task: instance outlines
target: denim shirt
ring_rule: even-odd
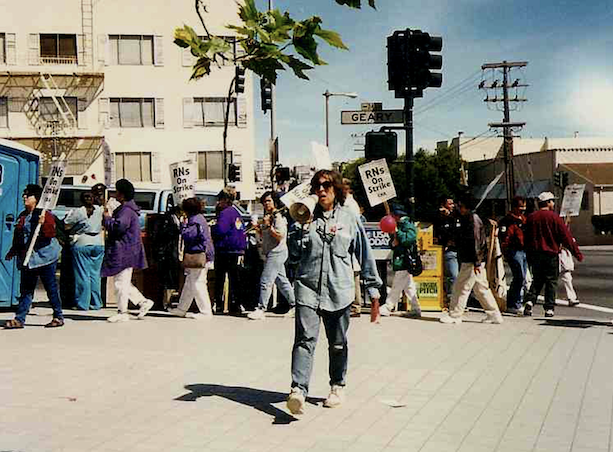
[[[291,244],[290,249],[300,250],[299,262],[295,287],[296,303],[316,309],[332,312],[344,309],[352,303],[355,297],[354,274],[352,263],[352,253],[356,256],[361,267],[361,273],[371,298],[379,298],[378,288],[383,286],[378,274],[375,261],[363,226],[353,211],[337,204],[331,212],[323,212],[319,205],[315,209],[313,221],[303,227],[302,234],[291,235],[289,240],[298,240],[302,243]]]
[[[39,268],[53,263],[59,260],[61,250],[61,246],[56,238],[52,237],[48,245],[39,248],[35,248],[32,253],[29,261],[27,267],[31,269]],[[24,243],[28,244],[32,233],[34,232],[32,228],[37,224],[32,224],[32,213],[29,213],[26,217],[24,225]]]

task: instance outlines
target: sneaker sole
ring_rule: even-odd
[[[141,311],[140,310],[138,315],[138,317],[137,315],[138,320],[143,320],[144,318],[149,312],[153,306],[154,305],[153,302],[149,302],[152,303],[149,305]]]

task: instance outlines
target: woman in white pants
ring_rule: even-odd
[[[183,201],[182,208],[188,218],[186,222],[181,225],[181,233],[184,243],[184,253],[185,281],[177,308],[169,309],[170,313],[177,316],[198,319],[212,317],[212,309],[207,284],[207,276],[208,268],[214,259],[214,249],[211,237],[210,229],[202,212],[202,204],[198,198],[190,198]],[[188,312],[194,299],[199,311],[197,315]]]
[[[561,280],[566,293],[566,297],[571,308],[580,304],[577,295],[572,282],[573,281],[572,274],[575,268],[573,257],[569,250],[565,248],[561,248],[559,259],[560,280]]]

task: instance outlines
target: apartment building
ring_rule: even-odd
[[[223,186],[223,121],[229,85],[234,75],[234,64],[229,62],[199,81],[189,81],[193,56],[173,43],[174,28],[186,24],[203,31],[191,0],[171,2],[159,0],[67,0],[15,2],[0,0],[3,13],[0,17],[0,137],[18,141],[40,152],[43,157],[43,175],[53,159],[63,153],[68,154],[67,177],[75,183],[93,184],[105,180],[105,166],[112,181],[124,177],[134,182],[137,186],[170,185],[169,163],[192,158],[198,166],[198,188],[218,190]],[[227,162],[240,166],[241,181],[234,183],[243,200],[255,197],[254,163],[255,157],[254,144],[253,84],[248,72],[245,93],[233,96],[230,107]],[[206,21],[210,33],[227,36],[235,54],[238,50],[234,38],[224,25],[238,22],[236,2],[224,0],[207,1]]]

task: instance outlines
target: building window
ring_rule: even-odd
[[[223,179],[223,151],[206,151],[202,152],[198,152],[197,160],[198,164],[198,179],[200,180]],[[227,164],[232,163],[232,151],[227,151]]]
[[[8,128],[8,99],[5,97],[0,97],[0,128]]]
[[[154,37],[151,35],[146,36],[138,35],[109,35],[111,54],[111,64],[122,65],[154,65]]]
[[[77,37],[73,34],[40,34],[40,60],[41,64],[77,64]]]
[[[110,127],[133,128],[154,127],[155,123],[154,102],[154,98],[110,98]]]
[[[123,153],[115,153],[115,167],[117,179],[125,178],[133,182],[151,182],[152,178],[151,153],[143,152],[127,152]]]
[[[48,122],[54,121],[58,121],[63,125],[65,125],[64,119],[58,109],[58,108],[52,97],[41,97],[39,100],[38,109],[41,119]],[[75,127],[78,113],[78,109],[77,107],[78,103],[76,97],[63,97],[63,102],[61,98],[56,98],[57,103],[62,107],[68,106],[69,111],[64,112],[69,121],[73,122]]]
[[[227,98],[221,97],[206,97],[204,98],[194,98],[192,115],[193,121],[193,125],[197,127],[214,126],[223,126],[227,103]],[[237,119],[236,98],[233,98],[230,106],[229,115],[229,125],[236,126],[237,124]]]
[[[0,64],[5,64],[6,62],[6,36],[4,33],[0,33]]]

